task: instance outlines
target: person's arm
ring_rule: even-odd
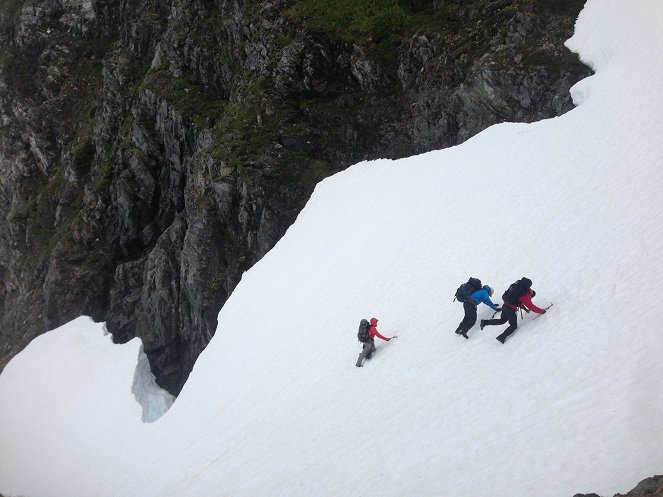
[[[479,303],[483,303],[491,308],[496,311],[498,310],[498,307],[492,302],[488,293],[486,290],[481,289],[477,291],[472,294],[471,298],[476,299]]]
[[[536,313],[540,314],[544,314],[546,311],[533,304],[532,299],[531,291],[521,297],[519,300],[524,307]]]
[[[370,331],[371,331],[373,336],[377,336],[377,337],[382,339],[383,340],[388,341],[391,339],[381,335],[375,327],[372,327]]]
[[[484,291],[483,294],[484,294],[482,299],[484,303],[495,311],[498,311],[499,309],[497,305],[493,303],[489,296],[487,292]]]

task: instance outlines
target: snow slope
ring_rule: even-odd
[[[569,497],[579,492],[620,493],[663,468],[663,339],[659,320],[663,307],[654,290],[663,279],[662,171],[663,145],[663,1],[589,0],[567,45],[597,72],[572,89],[577,108],[561,117],[536,123],[495,125],[460,146],[396,161],[363,162],[322,182],[295,223],[275,248],[247,273],[219,315],[219,331],[203,353],[175,405],[155,423],[144,423],[130,387],[139,365],[135,343],[116,348],[108,346],[99,326],[81,319],[38,338],[0,374],[0,493],[30,497],[321,496]],[[462,317],[461,305],[451,301],[456,287],[472,275],[495,287],[497,298],[513,280],[527,274],[534,282],[537,304],[555,303],[545,316],[526,315],[518,330],[503,346],[493,338],[506,326],[472,330],[468,341],[452,333]],[[355,338],[359,318],[378,316],[382,334],[399,334],[398,340],[378,343],[377,355],[361,369],[353,367],[359,350]],[[478,318],[488,318],[493,312],[481,306]]]

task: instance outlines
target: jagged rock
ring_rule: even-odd
[[[642,480],[636,487],[626,494],[615,494],[614,497],[663,497],[663,475],[658,475]],[[602,497],[594,493],[589,494],[576,494],[572,497]]]
[[[617,494],[613,497],[663,497],[663,475],[658,475],[642,480],[635,488],[625,495]]]

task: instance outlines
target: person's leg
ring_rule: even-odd
[[[507,314],[510,309],[509,307],[503,304],[500,318],[485,320],[481,320],[480,325],[481,330],[486,326],[493,325],[500,325],[506,323],[508,319]]]
[[[366,360],[370,360],[374,354],[376,350],[376,348],[374,343],[375,342],[371,343],[371,347],[369,351],[366,356]]]
[[[516,310],[514,310],[508,307],[504,307],[503,309],[508,309],[506,316],[509,322],[509,327],[506,328],[502,334],[495,338],[503,344],[506,338],[512,334],[517,328],[517,314]]]
[[[369,353],[374,346],[375,345],[371,342],[364,342],[363,345],[361,353],[359,355],[356,365],[358,367],[362,367],[362,364],[363,360]]]
[[[477,306],[473,304],[468,302],[464,302],[463,306],[465,314],[464,318],[459,325],[456,331],[457,334],[460,334],[467,338],[467,331],[469,331],[476,322],[477,318]]]

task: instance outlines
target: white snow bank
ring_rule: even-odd
[[[123,345],[114,345],[102,325],[86,317],[81,317],[35,339],[7,365],[0,376],[0,484],[13,479],[32,482],[29,495],[45,495],[50,493],[50,478],[42,478],[42,474],[57,475],[58,480],[67,481],[76,488],[80,470],[92,461],[102,469],[118,457],[126,440],[140,427],[141,420],[152,421],[164,413],[172,402],[172,397],[157,386],[147,364],[139,340],[135,339]]]

